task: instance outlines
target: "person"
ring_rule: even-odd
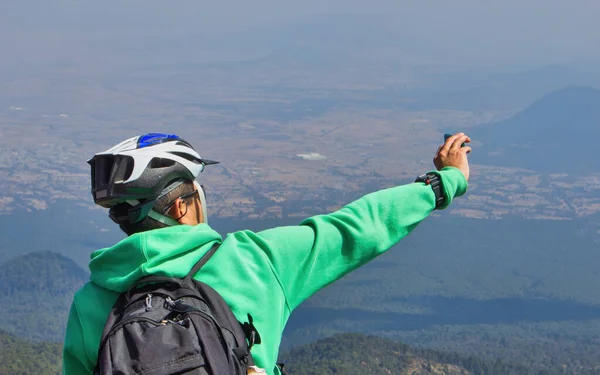
[[[75,294],[68,318],[63,351],[63,374],[92,374],[96,365],[100,339],[110,311],[119,295],[133,286],[136,281],[147,275],[185,276],[196,262],[216,243],[221,243],[219,248],[194,278],[211,286],[222,296],[241,323],[251,313],[262,341],[250,349],[257,369],[265,369],[268,375],[281,374],[276,363],[283,331],[290,314],[304,301],[318,291],[380,255],[396,244],[434,211],[446,209],[455,198],[466,194],[470,174],[468,158],[470,138],[463,133],[454,134],[439,147],[433,158],[435,168],[409,183],[369,193],[333,212],[306,218],[297,225],[276,227],[260,231],[238,230],[223,237],[208,225],[207,204],[203,186],[196,180],[205,167],[219,162],[203,159],[188,142],[174,134],[151,133],[128,139],[90,159],[93,198],[96,204],[109,209],[109,216],[128,236],[111,247],[93,251],[89,265],[91,279]]]

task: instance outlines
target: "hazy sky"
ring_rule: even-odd
[[[346,20],[345,28],[353,31],[351,37],[360,37],[363,33],[374,39],[397,39],[413,45],[417,50],[431,58],[457,63],[520,63],[587,62],[600,61],[600,0],[456,0],[450,1],[362,0],[304,0],[292,2],[271,0],[192,1],[124,0],[83,1],[67,0],[1,0],[0,5],[0,48],[13,53],[8,59],[20,54],[31,54],[31,49],[44,48],[66,50],[60,40],[78,40],[83,45],[85,40],[126,41],[133,37],[199,34],[207,41],[217,34],[241,32],[240,36],[252,35],[252,30],[269,26],[272,34],[296,24],[296,32],[289,34],[301,38],[302,27],[309,28],[305,22],[315,15],[379,15],[385,17],[386,31],[373,34],[369,31],[369,22],[358,22],[355,28]],[[371,26],[378,26],[379,21],[372,21]]]

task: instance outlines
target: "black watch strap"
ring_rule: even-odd
[[[437,174],[431,173],[427,173],[419,176],[414,182],[422,182],[428,185],[430,185],[435,195],[436,203],[436,209],[443,205],[445,198],[442,183],[440,178]]]

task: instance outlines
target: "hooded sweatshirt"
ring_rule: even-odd
[[[160,275],[183,278],[216,241],[222,244],[194,278],[211,286],[220,293],[240,322],[246,322],[248,313],[252,315],[262,342],[253,346],[251,352],[257,366],[266,369],[268,375],[280,375],[276,363],[283,330],[292,311],[308,298],[326,286],[377,257],[393,246],[409,233],[435,209],[435,196],[431,187],[421,183],[412,183],[370,193],[334,212],[305,219],[298,226],[283,226],[256,232],[242,230],[228,234],[224,239],[206,224],[172,226],[131,235],[111,247],[98,250],[92,253],[89,265],[91,279],[74,296],[68,320],[63,352],[63,375],[91,375],[96,365],[100,339],[110,311],[120,294],[133,286],[135,282],[147,275]],[[455,197],[463,195],[467,189],[467,181],[457,168],[447,167],[439,171],[431,171],[441,177],[446,201],[440,209],[445,209]]]

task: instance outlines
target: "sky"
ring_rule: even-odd
[[[600,60],[600,0],[456,0],[450,1],[362,0],[306,0],[291,2],[268,0],[193,1],[125,0],[81,1],[73,0],[1,0],[0,5],[0,48],[10,53],[6,60],[16,62],[39,55],[65,54],[75,56],[71,49],[104,42],[104,47],[121,43],[137,43],[138,38],[196,37],[200,40],[235,44],[236,38],[252,42],[268,50],[269,43],[294,44],[299,40],[305,45],[322,43],[319,37],[310,33],[313,19],[331,23],[339,34],[353,40],[362,38],[381,47],[368,53],[388,53],[391,49],[398,52],[396,57],[456,64],[537,64],[571,62],[591,64]]]

